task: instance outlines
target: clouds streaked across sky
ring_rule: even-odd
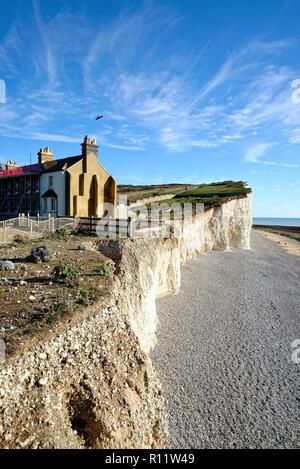
[[[114,174],[120,183],[200,182],[224,179],[243,179],[249,181],[255,191],[255,214],[263,216],[300,216],[300,194],[298,190],[300,179],[299,147],[300,143],[300,104],[292,100],[292,82],[300,78],[299,48],[300,38],[298,23],[300,8],[298,1],[266,0],[262,2],[245,0],[241,6],[234,1],[160,1],[132,2],[112,1],[109,6],[93,0],[63,1],[36,0],[25,2],[15,0],[4,4],[0,21],[0,77],[7,82],[7,103],[0,105],[0,156],[2,160],[9,158],[28,163],[28,153],[34,154],[42,144],[52,146],[57,157],[77,153],[83,134],[88,133],[96,138],[101,146],[102,161]],[[97,123],[94,118],[97,113],[104,114],[104,119]],[[284,195],[277,189],[280,183],[285,185]]]

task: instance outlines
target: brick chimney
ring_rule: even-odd
[[[8,160],[5,166],[5,168],[6,170],[13,169],[18,167],[16,162],[12,161],[13,160]]]
[[[38,157],[38,163],[41,164],[50,161],[54,160],[53,159],[53,154],[49,147],[44,147],[46,148],[41,148],[39,152],[37,153]]]
[[[83,164],[83,172],[87,172],[88,164],[88,160],[91,159],[96,158],[98,161],[98,148],[99,148],[95,139],[91,139],[86,135],[82,144],[81,143],[82,148]]]

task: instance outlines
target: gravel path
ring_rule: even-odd
[[[162,379],[166,396],[170,431],[168,448],[300,448],[300,397],[299,388],[300,364],[294,364],[291,359],[293,341],[300,338],[300,261],[260,234],[252,232],[252,251],[214,252],[202,255],[195,261],[190,262],[182,268],[182,287],[179,295],[160,299],[157,303],[159,321],[158,332],[158,343],[152,355],[152,359]]]

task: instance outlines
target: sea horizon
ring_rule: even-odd
[[[272,225],[279,226],[300,227],[300,218],[287,218],[281,217],[283,218],[273,217],[253,217],[253,224],[262,225]]]

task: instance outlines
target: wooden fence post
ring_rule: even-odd
[[[133,233],[132,222],[132,218],[130,217],[128,217],[128,236],[131,237],[132,237]]]

